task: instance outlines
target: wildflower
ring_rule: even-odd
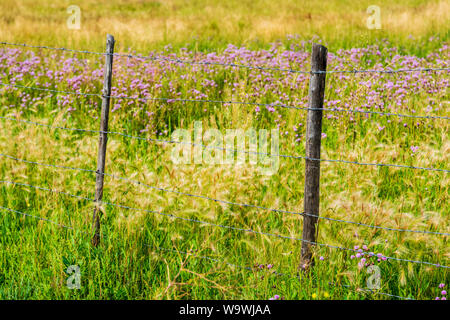
[[[317,294],[315,293],[313,293],[312,296],[313,299],[317,298]]]
[[[413,153],[416,153],[419,148],[418,146],[411,146],[410,148]]]
[[[442,282],[440,285],[439,283],[439,288],[444,288],[445,286],[444,282],[443,284]]]
[[[441,300],[446,300],[446,297],[442,297]]]
[[[447,293],[444,289],[441,293],[442,295],[446,295]]]
[[[363,249],[366,250],[368,250],[368,247],[365,245],[363,245]]]
[[[355,257],[355,255],[351,255],[351,257],[349,258],[354,259]]]
[[[328,292],[325,292],[324,295],[325,298],[329,298],[329,296],[330,296]]]
[[[322,256],[321,255],[319,259],[322,261],[324,260],[324,257]]]
[[[321,135],[322,139],[326,138],[327,137],[326,133],[322,133]]]
[[[267,267],[267,269],[270,269],[274,266],[272,264],[268,264]]]

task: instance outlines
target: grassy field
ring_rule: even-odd
[[[0,86],[0,128],[1,170],[0,206],[54,221],[71,229],[5,209],[0,209],[0,299],[268,299],[277,295],[286,299],[396,299],[390,296],[365,291],[369,274],[354,252],[324,247],[314,247],[315,266],[310,273],[297,273],[302,242],[177,219],[166,215],[301,239],[302,216],[234,205],[226,205],[201,198],[162,191],[109,176],[105,178],[104,201],[140,210],[102,204],[102,240],[98,249],[90,245],[93,202],[32,187],[37,186],[91,199],[95,189],[95,173],[41,166],[14,160],[3,155],[37,162],[92,170],[96,168],[98,134],[37,126],[20,120],[32,121],[57,126],[98,130],[100,99],[66,94],[56,95],[13,87],[22,85],[68,91],[99,93],[102,85],[102,57],[6,46],[0,48],[0,82],[13,86]],[[77,4],[82,10],[81,30],[68,30],[66,25],[68,1],[2,1],[0,5],[0,41],[104,51],[105,32],[115,35],[118,52],[134,51],[175,58],[309,70],[310,41],[322,41],[329,49],[329,69],[448,67],[449,1],[380,1],[382,30],[368,30],[365,23],[369,1],[176,1],[109,1],[100,6],[93,1],[80,0]],[[175,165],[170,159],[173,145],[110,135],[105,172],[160,188],[234,202],[296,212],[303,212],[304,160],[282,157],[276,175],[260,175],[254,165]],[[321,216],[385,227],[449,233],[449,176],[445,172],[321,162]],[[114,61],[113,95],[120,96],[229,100],[307,106],[308,75],[119,58]],[[365,162],[388,163],[449,169],[448,119],[419,119],[340,112],[324,112],[322,158]],[[110,130],[143,137],[169,140],[175,128],[192,129],[194,121],[202,121],[203,127],[217,129],[280,128],[280,154],[303,155],[306,111],[227,104],[113,99],[111,106]],[[449,117],[448,71],[423,73],[327,75],[325,107]],[[318,238],[319,243],[348,248],[367,246],[367,251],[387,256],[449,265],[448,236],[383,230],[320,219]],[[433,299],[440,295],[438,285],[444,283],[448,289],[449,269],[427,265],[380,259],[381,292],[416,299]],[[73,291],[66,286],[69,265],[81,267],[81,288]]]
[[[426,51],[429,46],[417,45],[421,41],[433,37],[440,36],[442,40],[447,39],[449,30],[450,8],[450,1],[403,0],[399,1],[380,0],[375,3],[369,0],[356,1],[346,0],[309,1],[231,0],[226,1],[208,0],[197,0],[193,1],[175,0],[158,1],[124,0],[105,1],[101,4],[94,0],[62,1],[3,0],[0,4],[0,38],[4,41],[22,42],[100,50],[104,47],[105,34],[110,33],[116,37],[120,50],[134,50],[143,51],[162,48],[167,45],[202,50],[225,48],[229,43],[255,48],[266,47],[272,42],[279,40],[285,40],[288,35],[297,35],[304,39],[310,39],[316,35],[325,41],[333,51],[343,48],[361,47],[371,43],[376,39],[386,38],[397,45],[416,52]],[[368,30],[366,22],[369,14],[365,11],[371,5],[380,6],[381,30]],[[81,11],[81,28],[77,30],[67,29],[66,22],[70,15],[66,11],[69,5],[77,5]]]

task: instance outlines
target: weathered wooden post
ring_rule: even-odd
[[[100,204],[103,196],[104,176],[106,154],[107,138],[109,112],[111,89],[112,73],[114,46],[115,43],[113,35],[107,35],[105,60],[104,71],[104,83],[102,93],[101,122],[100,120],[99,148],[98,151],[96,180],[95,206],[93,214],[93,224],[94,234],[92,240],[93,246],[97,247],[100,241]]]
[[[307,115],[306,142],[306,158],[320,159],[320,154],[322,127],[322,120],[326,73],[314,73],[318,71],[326,71],[327,59],[327,48],[318,44],[312,44],[311,72],[309,90],[309,109]],[[318,222],[319,208],[320,160],[305,159],[305,180],[304,203],[304,212],[316,216],[304,215],[303,220],[303,232],[302,241],[300,269],[306,270],[313,264],[312,257],[311,247],[316,241],[316,234],[318,229],[317,222]]]

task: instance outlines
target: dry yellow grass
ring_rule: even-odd
[[[449,0],[437,1],[377,1],[381,11],[382,30],[367,30],[366,21],[369,15],[366,11],[373,1],[294,1],[290,0],[274,1],[197,1],[193,2],[180,0],[154,1],[106,1],[100,5],[94,0],[80,0],[75,2],[46,0],[37,2],[30,0],[19,1],[5,0],[0,3],[0,39],[8,41],[20,41],[36,44],[64,45],[80,48],[89,48],[99,50],[103,47],[105,33],[111,33],[117,38],[122,49],[127,48],[146,50],[167,44],[182,45],[199,45],[213,47],[219,43],[251,43],[258,41],[265,43],[285,38],[289,34],[308,39],[316,34],[332,44],[345,45],[354,45],[378,37],[397,39],[404,39],[411,35],[416,38],[427,37],[437,34],[448,35],[450,16],[450,4]],[[65,25],[69,15],[66,10],[71,3],[81,8],[81,30],[71,30]]]

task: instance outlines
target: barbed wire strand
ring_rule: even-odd
[[[168,103],[177,102],[188,102],[209,103],[226,104],[249,105],[264,107],[276,107],[299,110],[319,110],[335,112],[360,113],[363,114],[373,114],[387,116],[394,116],[407,118],[424,119],[440,119],[449,120],[450,117],[444,116],[435,116],[413,115],[394,113],[352,109],[332,108],[319,108],[299,107],[283,104],[267,103],[247,102],[243,101],[200,99],[171,98],[157,97],[144,97],[122,96],[104,96],[101,94],[87,93],[72,91],[68,91],[36,87],[26,86],[14,84],[8,84],[0,82],[2,86],[41,91],[74,95],[78,95],[90,97],[94,96],[101,97],[107,97],[118,100],[122,99],[148,101],[164,101]]]
[[[286,239],[303,242],[315,245],[336,249],[353,252],[360,253],[358,250],[339,246],[315,242],[304,239],[288,236],[258,231],[252,229],[248,229],[230,226],[194,219],[181,217],[171,214],[157,211],[138,208],[118,204],[104,201],[100,202],[107,205],[108,205],[130,210],[141,211],[149,213],[156,214],[172,218],[196,223],[238,231],[245,232],[267,236],[276,237],[283,239]],[[412,263],[429,265],[441,268],[450,268],[450,266],[447,266],[424,261],[412,260],[386,256],[382,255],[376,255],[380,258],[384,258],[386,259]],[[49,188],[48,191],[52,191]],[[95,201],[93,198],[91,201]],[[73,195],[71,196],[78,197]]]
[[[113,53],[112,56],[134,58],[146,60],[161,61],[195,65],[209,65],[230,67],[252,69],[264,71],[277,71],[302,74],[321,74],[325,73],[329,74],[336,73],[350,73],[354,74],[359,73],[386,73],[388,74],[406,72],[419,72],[442,71],[448,71],[450,68],[446,67],[413,68],[406,68],[387,70],[367,69],[369,70],[359,70],[355,69],[351,70],[322,70],[314,71],[298,70],[283,68],[269,67],[265,67],[232,63],[225,63],[210,61],[197,61],[155,56],[149,56],[126,54]]]
[[[280,154],[265,153],[261,152],[234,149],[212,146],[208,146],[201,144],[189,142],[172,140],[167,140],[157,139],[135,136],[119,132],[109,131],[102,131],[74,128],[70,128],[55,126],[24,120],[0,116],[0,119],[26,123],[56,129],[61,129],[71,131],[76,131],[92,133],[103,133],[115,135],[119,135],[125,137],[139,140],[143,140],[161,143],[184,144],[201,147],[207,149],[214,149],[239,153],[262,155],[269,157],[277,157],[297,159],[302,159],[314,161],[329,162],[352,164],[359,165],[368,166],[391,167],[403,168],[421,170],[444,172],[449,173],[450,170],[446,169],[423,167],[403,165],[394,164],[372,163],[368,163],[336,159],[326,159],[320,158],[320,159],[303,156],[299,156]]]
[[[228,205],[234,205],[243,207],[247,207],[284,214],[288,214],[304,216],[311,216],[316,218],[335,222],[351,224],[390,231],[403,232],[407,232],[438,235],[449,236],[450,233],[437,232],[433,231],[404,229],[385,227],[357,222],[338,219],[322,216],[304,212],[298,212],[271,208],[250,204],[222,200],[206,196],[188,193],[154,186],[149,185],[139,181],[106,173],[103,173],[104,176],[108,176],[118,180],[123,180],[137,185],[141,185],[145,187],[164,192],[174,193],[180,195],[198,198]],[[40,165],[65,169],[88,172],[97,174],[97,171],[72,167],[52,165],[35,162],[22,159],[3,154],[0,154],[2,156],[10,159],[35,165]]]
[[[405,68],[389,70],[378,70],[374,69],[362,70],[337,70],[315,71],[298,70],[287,68],[265,67],[232,63],[224,63],[212,61],[198,61],[164,57],[154,56],[132,55],[134,54],[107,53],[84,50],[79,50],[64,48],[63,47],[59,48],[47,46],[30,45],[23,43],[0,42],[0,45],[19,46],[32,48],[65,51],[75,53],[79,53],[101,55],[110,55],[118,57],[134,58],[139,59],[157,61],[162,61],[194,65],[209,65],[229,67],[251,69],[266,71],[276,71],[303,74],[317,74],[326,73],[330,74],[335,73],[348,73],[352,74],[361,73],[384,73],[389,74],[407,72],[419,72],[442,71],[450,71],[449,67],[412,68]]]

